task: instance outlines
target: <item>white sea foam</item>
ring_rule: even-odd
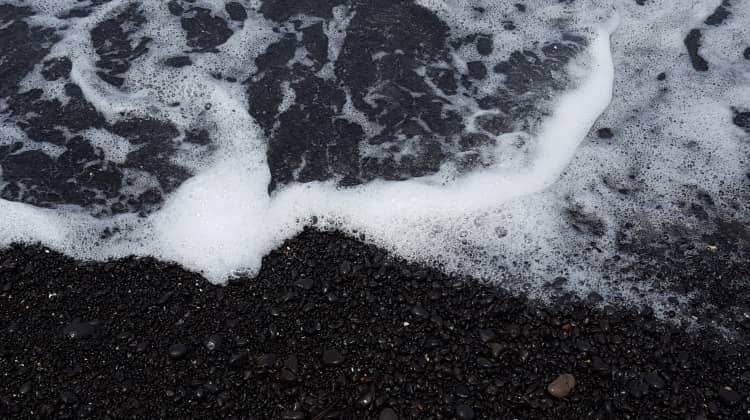
[[[688,183],[718,194],[741,185],[748,157],[747,134],[731,124],[731,106],[750,107],[749,65],[735,57],[749,38],[750,11],[733,8],[733,24],[706,31],[703,52],[713,69],[700,75],[690,67],[683,42],[686,33],[712,11],[718,1],[651,1],[646,8],[627,1],[603,7],[592,1],[569,5],[528,2],[526,14],[516,18],[516,31],[503,30],[502,23],[510,2],[475,2],[487,10],[480,18],[462,1],[422,1],[418,3],[432,9],[450,25],[454,37],[479,32],[492,34],[496,46],[492,59],[505,59],[512,50],[533,47],[535,42],[557,40],[563,31],[554,21],[564,15],[589,39],[585,50],[567,69],[571,88],[551,100],[548,115],[528,133],[507,134],[498,138],[496,165],[456,177],[448,165],[438,174],[400,182],[374,181],[353,188],[337,188],[333,181],[286,185],[269,196],[267,188],[271,177],[266,159],[267,139],[247,110],[244,87],[212,78],[214,71],[241,79],[254,71],[254,59],[280,35],[271,31],[271,24],[251,10],[250,19],[213,55],[193,55],[193,66],[170,70],[161,65],[164,59],[182,53],[186,43],[182,29],[159,2],[143,2],[149,21],[140,33],[155,39],[150,52],[137,60],[128,73],[122,90],[115,89],[95,77],[96,55],[88,37],[89,29],[130,3],[120,0],[104,4],[92,16],[68,20],[63,39],[52,50],[49,56],[70,56],[73,62],[72,78],[81,88],[86,98],[112,123],[124,113],[137,116],[164,115],[184,130],[199,119],[218,144],[213,153],[186,153],[179,159],[197,173],[169,197],[163,209],[145,218],[124,214],[104,221],[72,208],[44,209],[0,200],[0,243],[39,241],[76,257],[100,259],[130,255],[154,255],[202,272],[210,281],[221,282],[237,273],[256,273],[265,254],[302,229],[315,215],[325,227],[366,234],[366,239],[417,262],[438,263],[447,270],[503,281],[521,277],[546,280],[560,273],[569,277],[568,287],[582,292],[596,289],[606,297],[626,295],[629,283],[610,284],[600,274],[601,263],[613,254],[615,227],[634,214],[659,222],[674,216],[680,187]],[[585,254],[588,239],[570,230],[563,213],[573,205],[600,218],[605,230],[597,241],[601,254]],[[331,38],[329,57],[338,56],[351,13],[339,7],[326,30]],[[128,150],[114,137],[91,129],[83,134],[115,160],[122,160]],[[634,182],[628,175],[637,170],[639,196],[626,199],[602,184],[603,177],[623,185]],[[30,1],[39,12],[55,15],[73,3]],[[479,58],[473,49],[465,47],[453,52],[458,65]],[[611,141],[595,140],[591,128],[612,127],[617,137]],[[106,240],[99,238],[102,228],[117,224],[123,233]],[[481,88],[489,91],[503,76],[493,73]],[[525,137],[525,149],[509,147],[520,135]],[[541,289],[541,280],[525,283],[532,291]],[[30,86],[38,82],[37,72],[23,81]],[[349,119],[363,122],[366,117],[350,111]],[[666,83],[655,80],[660,71],[668,72]],[[0,136],[18,136],[8,128],[1,128]],[[746,201],[737,208],[738,214],[748,214]],[[284,107],[294,100],[293,91],[288,90]],[[60,95],[60,89],[49,89],[48,95]]]

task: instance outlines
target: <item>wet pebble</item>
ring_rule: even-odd
[[[382,410],[381,411],[379,415],[378,420],[399,420],[399,417],[395,411],[391,408],[386,408]]]
[[[456,406],[456,415],[459,420],[473,420],[475,417],[475,413],[473,408],[467,405],[461,405]]]
[[[733,405],[739,401],[741,397],[740,397],[739,393],[728,387],[723,387],[719,389],[718,394],[722,402],[729,405]]]
[[[665,382],[658,373],[652,372],[645,375],[644,379],[647,384],[654,389],[659,390],[665,388]]]
[[[333,349],[325,349],[322,355],[322,360],[325,365],[332,366],[337,366],[342,364],[344,360],[344,356],[338,351]]]
[[[64,335],[72,339],[79,338],[83,338],[90,337],[94,335],[96,331],[96,325],[92,322],[83,322],[79,320],[75,320],[64,326],[63,331]]]
[[[312,278],[305,277],[305,278],[298,279],[295,283],[295,286],[299,288],[305,290],[309,290],[313,288],[314,283]]]
[[[179,359],[185,356],[188,351],[188,345],[181,343],[177,343],[170,346],[168,352],[170,357],[174,359]]]

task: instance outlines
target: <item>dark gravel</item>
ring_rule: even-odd
[[[131,258],[104,263],[81,263],[40,247],[17,246],[0,253],[0,418],[200,418],[212,416],[258,419],[548,418],[552,419],[609,418],[746,419],[750,408],[750,359],[746,332],[724,340],[715,329],[692,331],[654,319],[649,311],[636,312],[621,308],[592,309],[586,301],[569,297],[556,304],[544,305],[468,279],[454,278],[394,259],[381,250],[337,234],[309,230],[267,256],[258,278],[235,281],[226,286],[212,286],[198,275],[156,260]],[[545,391],[550,382],[565,372],[575,375],[576,389],[565,399],[555,399]]]

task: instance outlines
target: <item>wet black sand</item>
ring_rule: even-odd
[[[202,418],[207,417],[265,419],[381,418],[600,419],[748,419],[750,388],[749,323],[739,323],[728,341],[714,328],[694,330],[656,320],[648,309],[594,308],[587,302],[568,296],[549,306],[468,279],[454,278],[395,259],[381,250],[343,236],[309,230],[291,240],[267,257],[257,279],[236,281],[225,287],[211,285],[198,275],[153,259],[128,259],[106,263],[81,263],[40,247],[14,247],[0,253],[0,418]],[[567,400],[554,399],[544,388],[561,373],[573,373],[578,384]]]

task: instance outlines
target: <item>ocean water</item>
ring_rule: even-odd
[[[727,252],[727,264],[740,264],[750,238],[750,5],[740,0],[515,0],[331,0],[145,1],[1,0],[0,17],[0,247],[16,242],[38,242],[80,259],[104,259],[135,254],[175,261],[215,282],[258,271],[264,255],[307,226],[345,231],[408,259],[546,297],[547,283],[564,276],[564,289],[610,301],[650,302],[665,310],[686,302],[694,291],[660,286],[654,278],[668,253],[679,265],[707,253]]]

